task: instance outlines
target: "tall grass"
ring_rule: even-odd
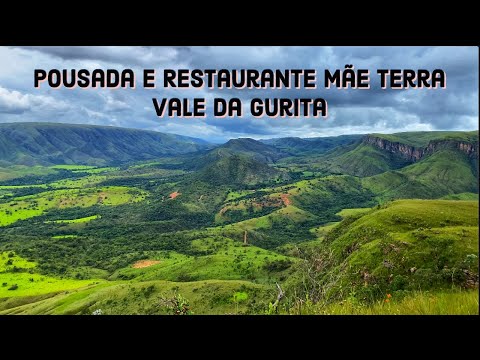
[[[309,301],[297,305],[290,313],[295,314],[309,315],[313,314],[322,315],[479,315],[479,295],[478,290],[472,290],[470,291],[464,291],[437,293],[418,292],[406,297],[401,300],[396,300],[395,295],[388,297],[371,305],[365,305],[346,300],[338,303],[327,305],[314,304]]]

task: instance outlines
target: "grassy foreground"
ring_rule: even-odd
[[[185,298],[193,314],[234,314],[257,313],[267,307],[269,299],[274,299],[275,291],[270,287],[245,281],[205,280],[207,281],[187,282],[153,281],[143,282],[107,282],[89,286],[78,290],[66,291],[50,295],[0,299],[0,314],[46,314],[89,315],[99,310],[106,315],[115,314],[119,315],[150,314],[167,314],[171,313],[169,308],[162,303],[162,298],[170,299],[178,294]]]
[[[479,295],[477,290],[471,291],[463,291],[439,293],[418,292],[401,300],[397,300],[392,296],[386,295],[384,300],[380,300],[369,306],[361,305],[351,301],[346,301],[326,306],[315,305],[307,303],[302,306],[295,309],[290,313],[308,315],[314,314],[319,315],[479,315]]]

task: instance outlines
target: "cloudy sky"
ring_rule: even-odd
[[[290,136],[309,137],[358,133],[433,130],[478,130],[478,47],[179,47],[0,47],[0,123],[30,121],[40,121],[105,125],[153,130],[197,137],[217,142],[239,137],[265,138]],[[154,90],[147,90],[138,85],[136,89],[52,89],[45,85],[38,89],[34,88],[33,79],[34,69],[116,69],[133,68],[137,76],[137,84],[141,84],[141,70],[145,68],[157,69],[157,75],[165,68],[216,69],[318,69],[317,90],[258,90],[162,89],[160,85]],[[214,118],[208,111],[206,119],[157,118],[151,98],[206,97],[209,110],[214,97],[239,97],[248,108],[251,99],[255,97],[326,98],[330,109],[327,118],[295,119],[251,118],[246,111],[243,118]],[[444,69],[447,75],[447,89],[380,90],[375,70],[380,68],[401,69]],[[353,64],[356,69],[371,69],[372,79],[370,90],[323,89],[323,70],[343,69],[345,64]]]

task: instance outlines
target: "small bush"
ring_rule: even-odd
[[[292,265],[292,261],[281,259],[283,260],[279,260],[269,261],[264,264],[263,268],[269,272],[279,272],[287,269]]]

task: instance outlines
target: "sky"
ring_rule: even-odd
[[[105,125],[158,131],[196,137],[215,142],[222,142],[231,138],[246,137],[261,139],[292,136],[297,137],[310,137],[379,132],[388,133],[407,131],[453,130],[478,130],[478,107],[479,47],[239,47],[78,47],[0,47],[0,123],[33,121]],[[317,69],[317,90],[293,89],[232,90],[206,89],[163,89],[160,85],[151,91],[138,86],[134,89],[53,89],[43,84],[39,89],[34,87],[34,69],[83,69],[133,69],[141,85],[142,69],[156,69],[158,74],[167,69]],[[248,114],[250,101],[254,97],[265,98],[325,98],[328,103],[328,118],[254,118]],[[447,87],[443,89],[427,89],[381,90],[375,69],[443,69],[447,75]],[[207,116],[203,119],[157,118],[152,102],[152,98],[205,98],[207,102]],[[323,84],[323,70],[344,69],[345,64],[353,64],[356,69],[370,69],[372,79],[370,90],[324,89]],[[215,118],[210,112],[213,97],[240,97],[247,110],[242,118]]]

